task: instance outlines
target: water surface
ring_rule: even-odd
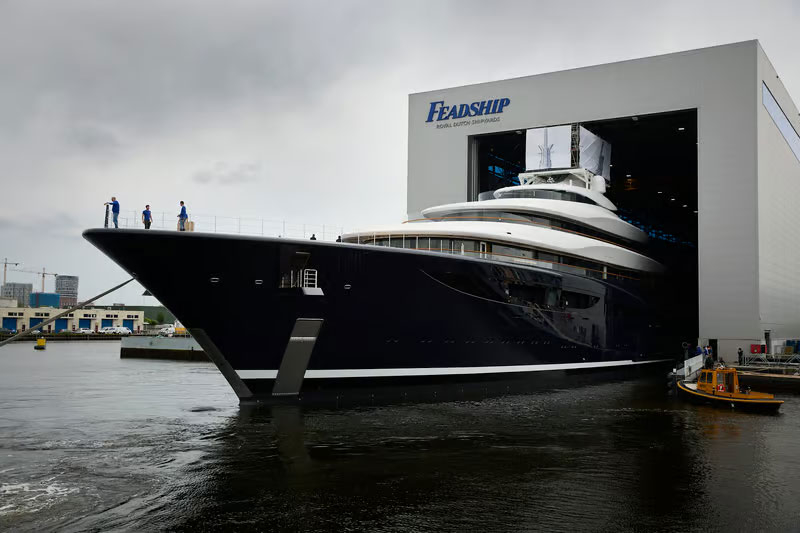
[[[788,396],[779,416],[753,415],[685,404],[667,394],[660,382],[629,381],[476,401],[340,409],[242,408],[218,371],[208,363],[119,359],[119,342],[50,342],[45,352],[35,352],[29,342],[0,348],[0,529],[21,531],[190,530],[360,530],[389,531],[434,530],[643,530],[786,531],[800,528],[800,398]]]

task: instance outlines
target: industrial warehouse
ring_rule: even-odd
[[[485,193],[520,184],[519,174],[536,169],[578,167],[575,138],[598,139],[600,165],[595,172],[607,179],[607,197],[617,206],[619,217],[648,233],[647,253],[666,267],[658,302],[664,320],[653,325],[653,334],[667,343],[708,343],[725,356],[762,344],[772,351],[787,340],[800,338],[800,231],[793,217],[795,199],[800,197],[800,123],[798,111],[758,40],[552,73],[413,94],[409,97],[408,179],[408,218],[419,219],[424,209],[432,205],[479,200]]]
[[[136,310],[124,310],[100,308],[85,308],[74,311],[44,327],[42,333],[78,332],[80,330],[89,330],[97,333],[101,328],[117,326],[126,327],[134,333],[142,332],[144,325],[144,312]],[[4,329],[14,332],[21,332],[30,329],[36,329],[39,324],[65,310],[52,307],[2,307],[0,311],[1,324]]]

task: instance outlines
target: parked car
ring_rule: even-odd
[[[102,334],[125,335],[129,335],[132,333],[130,329],[126,327],[116,326],[107,326],[109,327],[104,327],[100,329],[98,333]]]
[[[76,333],[83,334],[92,334],[95,332],[91,329],[87,328],[81,328],[77,330]]]
[[[173,327],[164,327],[159,330],[158,336],[171,337],[175,334],[175,328]]]
[[[15,332],[7,328],[0,328],[0,334],[10,334],[15,333]]]

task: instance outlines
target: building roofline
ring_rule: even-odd
[[[409,98],[414,96],[438,93],[445,91],[462,88],[489,85],[500,82],[528,79],[576,71],[592,69],[640,61],[665,58],[711,51],[717,49],[734,47],[754,44],[763,50],[758,39],[746,40],[712,46],[648,56],[626,59],[591,65],[569,68],[561,70],[551,71],[528,75],[501,79],[485,82],[471,83],[417,92],[409,93]]]

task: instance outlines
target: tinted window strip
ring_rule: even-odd
[[[762,82],[762,102],[779,130],[797,159],[800,161],[800,136],[772,94],[765,82]]]

